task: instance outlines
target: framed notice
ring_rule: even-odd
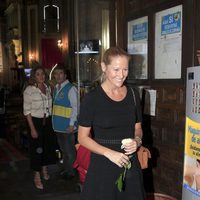
[[[148,38],[148,18],[146,15],[145,17],[139,18],[128,22],[128,43],[127,48],[129,53],[131,57],[131,59],[129,63],[129,73],[128,80],[137,79],[147,79],[148,74],[147,73],[148,70],[147,61]]]
[[[180,6],[173,7],[169,9],[164,10],[160,12],[156,13],[155,20],[155,79],[180,79],[181,77],[181,71],[182,43],[182,5],[178,5]]]

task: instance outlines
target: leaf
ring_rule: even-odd
[[[122,172],[116,181],[115,184],[116,184],[119,191],[120,193],[122,191],[123,185],[123,175]]]
[[[132,165],[130,161],[129,162],[125,167],[124,165],[124,171],[121,173],[120,174],[115,183],[116,184],[119,191],[120,193],[123,189],[124,191],[125,185],[125,179],[127,170],[129,170],[130,169]],[[132,156],[129,156],[130,159]]]

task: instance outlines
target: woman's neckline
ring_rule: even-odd
[[[45,84],[43,82],[42,86],[41,84],[39,88],[39,85],[37,88],[40,90],[41,94],[45,95],[46,97],[47,93],[46,88],[47,90],[47,88]]]
[[[124,101],[126,99],[128,91],[128,89],[125,85],[124,87],[126,87],[126,92],[125,96],[121,99],[119,100],[115,100],[110,97],[106,92],[102,86],[100,84],[100,87],[103,93],[106,98],[113,102],[119,103]]]

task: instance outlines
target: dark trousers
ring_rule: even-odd
[[[76,158],[75,140],[75,138],[74,133],[56,133],[57,137],[58,144],[62,152],[63,158],[63,170],[69,175],[74,175],[73,164]]]
[[[45,126],[43,123],[43,119],[33,117],[33,122],[38,134],[38,138],[32,138],[30,134],[29,139],[30,142],[29,145],[30,155],[30,163],[31,169],[33,169],[35,171],[40,171],[42,166],[46,166],[51,164],[55,164],[56,162],[56,136],[53,131],[51,124],[51,118],[47,118],[46,121]]]

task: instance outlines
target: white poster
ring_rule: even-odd
[[[139,18],[128,22],[128,43],[127,48],[128,46],[128,52],[131,56],[129,71],[129,75],[128,79],[147,79],[147,61],[148,35],[148,18],[146,15],[145,17]]]
[[[156,100],[157,94],[156,90],[150,89],[145,89],[145,95],[144,110],[144,114],[151,115],[151,116],[155,116],[156,114]]]
[[[155,78],[158,79],[180,79],[181,77],[181,68],[182,46],[182,5],[178,5],[180,6],[173,7],[157,13],[156,12],[155,30]]]

